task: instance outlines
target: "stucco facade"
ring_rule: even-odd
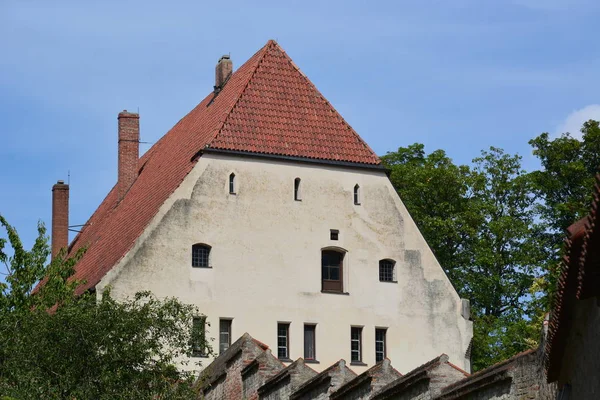
[[[211,153],[205,153],[161,208],[127,254],[96,286],[98,295],[110,284],[113,296],[123,298],[141,290],[150,290],[159,297],[176,296],[184,302],[197,305],[210,323],[209,333],[217,349],[219,318],[230,318],[232,341],[246,332],[263,339],[270,348],[277,349],[277,322],[289,322],[289,359],[303,357],[303,331],[305,323],[316,324],[316,358],[319,363],[310,365],[318,372],[341,358],[350,359],[350,326],[362,326],[362,365],[351,365],[358,374],[375,364],[375,328],[387,328],[387,354],[400,372],[406,372],[441,353],[448,354],[451,362],[468,371],[470,366],[465,354],[472,335],[472,323],[461,315],[461,301],[412,220],[383,170]],[[343,294],[323,293],[321,285],[321,250],[330,248],[344,251]],[[192,268],[190,247],[198,242],[211,246],[209,268]],[[379,282],[378,267],[381,259],[395,260],[395,282]],[[294,200],[294,181],[301,178],[301,201]],[[360,205],[354,205],[353,190],[357,183],[360,187]],[[235,194],[229,194],[229,175],[235,173]],[[331,229],[339,230],[339,240],[330,240]]]

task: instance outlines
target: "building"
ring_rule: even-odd
[[[600,399],[600,304],[600,233],[599,229],[600,175],[597,174],[592,206],[589,215],[569,227],[565,244],[566,248],[561,268],[561,273],[558,284],[555,303],[551,315],[548,337],[545,350],[547,382],[557,385],[562,399]]]
[[[335,110],[276,42],[270,41],[235,72],[228,56],[222,57],[217,64],[215,86],[206,97],[147,152],[139,158],[139,114],[122,111],[118,117],[118,181],[70,245],[70,254],[85,245],[89,248],[76,267],[75,278],[87,281],[79,290],[93,290],[100,296],[109,286],[114,297],[122,298],[146,289],[161,297],[176,296],[184,302],[194,304],[206,315],[195,320],[197,327],[209,322],[208,336],[216,338],[215,349],[222,354],[244,331],[262,339],[284,366],[299,358],[318,373],[343,358],[359,375],[385,358],[393,359],[400,370],[409,370],[445,352],[457,367],[470,371],[469,349],[472,333],[468,302],[460,299],[391,184],[379,158]],[[66,244],[68,188],[59,183],[54,191],[57,221],[52,241]],[[213,360],[198,347],[196,354],[205,366]]]

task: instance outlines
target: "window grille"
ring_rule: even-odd
[[[392,260],[379,260],[379,280],[386,282],[395,282],[394,272],[395,262]]]
[[[362,327],[351,327],[351,362],[362,362]]]
[[[386,358],[386,328],[376,328],[375,333],[375,348],[376,362],[380,362]]]
[[[278,359],[289,359],[289,323],[279,323],[277,329]]]
[[[209,246],[201,244],[194,244],[192,247],[192,267],[207,268],[209,267],[209,256],[211,248]]]

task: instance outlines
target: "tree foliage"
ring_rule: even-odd
[[[597,121],[589,120],[582,125],[581,132],[581,140],[574,137],[569,133],[563,133],[560,137],[552,139],[548,133],[544,133],[528,142],[533,148],[533,152],[539,159],[543,168],[531,173],[536,193],[539,197],[539,219],[544,222],[546,229],[546,247],[549,252],[546,268],[548,272],[546,278],[540,281],[540,285],[549,295],[547,305],[551,304],[552,295],[556,287],[559,261],[562,255],[564,234],[566,229],[574,222],[586,216],[591,206],[594,183],[594,178],[600,166],[600,127]]]
[[[0,283],[0,393],[19,399],[154,399],[158,398],[173,399],[194,398],[192,371],[184,373],[173,366],[176,362],[191,354],[192,344],[209,347],[208,343],[199,343],[205,336],[200,332],[192,332],[190,328],[192,319],[199,311],[192,306],[183,304],[174,298],[158,299],[148,292],[139,293],[130,299],[115,301],[106,290],[99,300],[92,292],[74,296],[78,282],[71,280],[74,264],[81,254],[66,260],[63,254],[46,266],[49,251],[44,225],[38,225],[38,236],[31,250],[25,250],[15,229],[0,215],[0,224],[6,229],[8,240],[0,239],[0,261],[6,264],[8,272],[5,283]],[[35,286],[42,278],[45,284],[36,291]],[[12,255],[4,248],[8,242],[12,248]]]
[[[461,296],[471,300],[474,320],[473,369],[480,369],[527,348],[538,339],[538,330],[528,329],[528,324],[538,319],[541,312],[536,304],[539,293],[531,293],[535,278],[540,274],[545,255],[541,243],[543,228],[536,222],[535,205],[530,176],[522,170],[520,157],[509,155],[496,148],[482,152],[481,157],[474,159],[472,167],[455,165],[441,149],[426,155],[422,144],[415,144],[382,157],[391,170],[391,180],[433,251]]]

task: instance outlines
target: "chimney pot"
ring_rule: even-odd
[[[52,237],[51,241],[52,255],[53,260],[57,256],[62,249],[68,247],[69,205],[69,185],[64,184],[64,180],[58,180],[56,184],[52,186]]]
[[[215,73],[215,87],[214,87],[216,94],[220,91],[226,83],[230,76],[232,72],[233,68],[232,62],[229,55],[223,55],[219,60],[216,66]]]
[[[137,178],[138,174],[139,146],[139,139],[140,135],[139,128],[139,114],[135,113],[131,113],[124,110],[118,114],[118,180],[117,184],[118,196],[118,201],[122,200],[125,195]]]

